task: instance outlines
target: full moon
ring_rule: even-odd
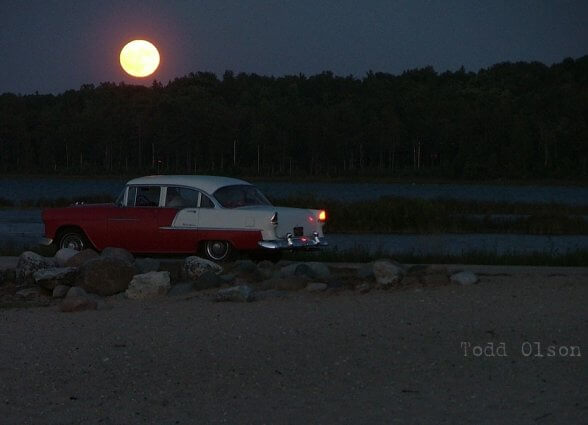
[[[130,75],[136,77],[146,77],[154,73],[158,67],[160,62],[160,56],[156,47],[151,43],[145,40],[133,40],[124,46],[120,53],[120,63],[122,68]]]

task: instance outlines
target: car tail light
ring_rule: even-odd
[[[325,210],[320,210],[318,216],[318,220],[321,222],[326,222],[327,215]]]

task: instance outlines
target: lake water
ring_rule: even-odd
[[[428,199],[449,199],[506,202],[549,203],[553,202],[571,205],[588,205],[588,187],[564,186],[513,186],[470,184],[445,184],[369,183],[337,183],[305,182],[292,183],[284,182],[256,182],[257,186],[270,197],[279,198],[298,195],[305,196],[311,195],[323,199],[335,199],[345,201],[373,200],[385,196]],[[106,194],[116,197],[126,182],[120,179],[104,179],[40,177],[23,177],[21,178],[0,178],[0,197],[17,203],[24,200],[67,198]]]

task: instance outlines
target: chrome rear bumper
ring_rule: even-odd
[[[267,240],[259,241],[258,244],[261,248],[275,250],[286,249],[284,250],[299,249],[315,249],[329,245],[325,237],[319,237],[317,233],[312,237],[293,237],[289,232],[285,239]]]
[[[39,245],[48,246],[52,244],[53,240],[54,239],[43,237],[39,239],[38,242]]]

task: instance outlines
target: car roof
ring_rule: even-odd
[[[210,194],[214,193],[218,189],[225,186],[234,185],[249,185],[251,184],[243,180],[227,177],[203,175],[152,175],[133,179],[127,182],[127,185],[154,185],[177,186],[184,186],[196,188]]]

